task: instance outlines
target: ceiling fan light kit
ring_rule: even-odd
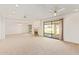
[[[57,11],[54,11],[54,16],[57,16]]]

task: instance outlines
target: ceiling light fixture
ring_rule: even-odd
[[[54,11],[54,16],[57,16],[57,11]]]
[[[58,9],[58,7],[55,7],[54,10],[50,10],[48,10],[52,12],[53,11],[53,16],[55,16],[60,15],[58,13],[62,12],[65,8]]]
[[[57,11],[60,12],[64,10],[66,8],[62,8]]]

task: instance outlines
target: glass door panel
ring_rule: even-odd
[[[51,33],[51,25],[45,25],[45,33]]]
[[[59,24],[56,24],[56,31],[55,35],[59,35],[60,33],[60,28]]]
[[[52,24],[52,29],[51,27],[52,33],[52,35],[56,33],[55,32],[54,28],[55,30],[55,26],[56,25]]]
[[[44,35],[45,33],[44,37],[45,36],[51,37],[51,22],[46,22],[44,25]]]

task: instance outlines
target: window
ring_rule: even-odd
[[[63,20],[61,19],[62,20],[57,20],[44,22],[44,36],[53,38],[58,39],[63,39],[63,30],[62,32],[63,28],[63,25],[62,27],[63,23]]]

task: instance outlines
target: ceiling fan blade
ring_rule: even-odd
[[[57,11],[58,12],[60,12],[64,10],[66,8],[62,8]]]
[[[51,13],[55,13],[54,12],[52,9],[48,11]]]

